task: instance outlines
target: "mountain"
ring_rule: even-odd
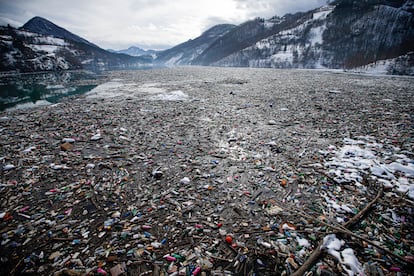
[[[145,57],[133,57],[123,54],[111,53],[64,29],[45,19],[39,17],[35,17],[27,22],[25,25],[17,29],[10,26],[4,27],[0,27],[0,71],[7,71],[30,72],[40,71],[63,70],[86,69],[96,70],[122,68],[135,68],[145,66],[152,64],[152,58],[147,56]]]
[[[204,51],[214,42],[219,40],[223,36],[231,30],[237,26],[229,24],[221,24],[213,27],[204,32],[202,35],[193,40],[188,41],[180,44],[170,49],[158,53],[157,57],[154,62],[158,64],[169,65],[167,66],[176,65],[191,64],[193,60],[197,57]]]
[[[35,17],[18,29],[10,27],[0,27],[0,71],[16,70],[24,72],[47,70],[128,68],[140,67],[153,64],[170,66],[179,65],[227,66],[242,67],[301,68],[331,68],[335,69],[374,68],[382,61],[382,71],[386,65],[386,71],[393,74],[413,74],[414,69],[414,0],[336,0],[327,5],[314,10],[265,19],[257,18],[238,25],[224,24],[214,26],[198,37],[156,54],[134,47],[114,53],[107,51],[43,18]]]
[[[193,64],[209,65],[222,59],[231,54],[250,46],[260,40],[291,27],[295,24],[300,24],[305,20],[306,16],[302,13],[298,13],[294,15],[289,14],[282,18],[276,16],[268,20],[266,20],[259,18],[246,22],[229,31],[218,40],[214,41],[209,47],[194,59]]]
[[[329,68],[344,69],[353,68],[370,64],[380,60],[392,60],[397,63],[403,62],[406,66],[414,66],[411,58],[396,58],[414,52],[414,0],[363,0],[359,1],[347,0],[337,0],[328,5],[304,13],[288,14],[282,17],[274,17],[267,19],[256,18],[228,30],[203,50],[186,43],[184,53],[192,53],[191,58],[183,59],[176,50],[175,59],[171,57],[172,63],[214,66],[261,67],[286,68]],[[390,72],[397,73],[396,68],[401,68],[402,64],[390,64]],[[401,70],[407,72],[411,70]]]
[[[51,36],[80,43],[86,44],[91,46],[98,47],[86,40],[70,32],[63,28],[58,26],[46,19],[41,17],[36,16],[30,20],[18,29],[34,33],[42,34],[47,36]]]
[[[348,0],[345,1],[340,1],[332,12],[332,15],[326,19],[326,30],[323,32],[322,63],[330,67],[341,67],[350,68],[363,65],[380,60],[394,58],[414,50],[414,1],[372,1],[374,0],[352,3]]]
[[[108,49],[107,51],[115,53],[126,54],[132,56],[146,56],[144,55],[155,56],[157,53],[157,51],[153,50],[145,50],[139,47],[133,46],[132,46],[127,49],[117,50]]]

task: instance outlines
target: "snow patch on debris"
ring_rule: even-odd
[[[410,198],[414,199],[414,160],[409,158],[407,155],[413,156],[411,152],[401,152],[401,149],[393,146],[377,143],[373,137],[358,137],[359,140],[349,139],[344,140],[344,145],[338,149],[333,146],[329,147],[333,156],[324,165],[327,170],[337,183],[354,183],[358,186],[362,186],[363,176],[370,176],[388,188],[394,187],[398,192],[407,193]]]
[[[311,246],[310,242],[306,239],[304,238],[296,237],[298,244],[303,247],[309,248]]]
[[[341,247],[344,245],[344,241],[338,239],[335,234],[330,234],[323,239],[323,244],[321,249],[326,249],[328,253],[337,259],[341,264],[343,268],[350,276],[357,275],[364,275],[363,269],[361,264],[356,257],[353,250],[350,248],[346,248],[341,251]]]
[[[154,94],[165,93],[166,91],[164,88],[156,87],[160,85],[159,83],[146,83],[138,87],[137,88],[135,92],[147,94]]]
[[[148,83],[140,84],[133,82],[126,82],[122,79],[113,79],[110,81],[99,85],[95,88],[86,94],[88,98],[106,98],[122,100],[128,97],[141,97],[147,95],[155,95],[149,99],[152,100],[179,101],[187,100],[188,96],[184,92],[180,91],[173,91],[168,94],[166,88],[159,87],[160,83]]]
[[[344,204],[339,204],[334,200],[330,199],[328,196],[324,196],[325,199],[327,204],[331,207],[335,209],[338,213],[354,213],[354,212],[348,205]]]
[[[167,93],[165,93],[154,96],[150,98],[151,100],[170,101],[185,101],[189,99],[189,96],[182,91],[180,90],[176,90],[178,91],[174,91]]]

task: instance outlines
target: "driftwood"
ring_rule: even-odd
[[[359,235],[355,234],[349,230],[340,226],[335,226],[328,223],[326,223],[315,218],[310,217],[306,215],[306,214],[302,212],[297,212],[301,215],[307,218],[319,223],[332,229],[339,233],[341,233],[345,235],[351,236],[355,238],[359,239],[381,250],[394,257],[398,259],[402,262],[404,263],[408,263],[409,261],[403,257],[400,256],[395,254],[391,251],[387,249],[382,247],[368,239],[365,238]]]
[[[362,210],[356,215],[348,221],[342,225],[344,226],[342,227],[349,228],[350,228],[356,223],[365,215],[367,214],[367,213],[372,207],[379,199],[382,196],[383,192],[383,188],[381,188],[378,192],[376,197],[368,204],[367,204],[363,210]]]
[[[17,268],[20,266],[24,259],[24,257],[19,260],[19,261],[10,273],[10,275],[15,275],[16,273]]]
[[[383,189],[381,188],[378,192],[376,197],[362,210],[360,212],[347,222],[343,224],[341,228],[330,225],[315,218],[310,217],[299,210],[297,212],[309,219],[315,221],[331,228],[338,232],[340,232],[349,235],[350,232],[353,236],[363,240],[373,245],[378,246],[367,240],[361,237],[354,234],[347,229],[351,227],[363,217],[367,213],[383,194]],[[318,245],[311,254],[308,258],[299,269],[292,274],[294,276],[301,276],[313,266],[320,258],[323,253],[322,249],[323,241],[320,241]],[[388,251],[394,256],[401,258],[401,257],[396,255],[392,252]],[[382,250],[387,251],[382,248]]]

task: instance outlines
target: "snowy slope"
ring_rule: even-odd
[[[221,66],[253,67],[294,68],[319,68],[348,69],[363,66],[380,60],[393,59],[414,51],[414,1],[410,0],[389,1],[383,0],[363,1],[337,0],[326,6],[304,13],[288,14],[282,17],[276,16],[266,20],[259,18],[254,19],[237,26],[218,38],[205,49],[188,46],[184,52],[176,52],[163,61],[168,65],[177,64],[187,64]],[[407,71],[406,70],[387,70],[394,73]],[[185,54],[191,52],[191,58],[183,58]]]
[[[192,64],[193,60],[195,59],[204,51],[214,42],[227,33],[235,27],[235,25],[227,24],[220,24],[222,25],[217,25],[211,28],[206,31],[200,36],[193,40],[188,41],[180,44],[172,48],[159,53],[155,61],[156,63],[166,65],[168,66]]]
[[[77,69],[81,67],[76,64],[72,64],[60,54],[69,51],[69,45],[66,41],[62,39],[29,32],[2,28],[4,29],[0,29],[0,44],[2,60],[1,65],[2,71],[7,71],[7,69],[21,69],[24,71],[39,71],[58,70]]]
[[[108,52],[90,43],[84,43],[79,40],[75,41],[65,38],[59,38],[52,35],[44,35],[49,30],[45,30],[41,33],[36,33],[21,29],[17,29],[10,27],[0,27],[0,71],[14,71],[25,72],[82,69],[97,69],[120,68],[133,68],[147,65],[152,63],[152,57],[132,57],[127,55]]]
[[[355,7],[328,5],[315,10],[309,18],[291,28],[283,30],[273,35],[259,41],[252,45],[225,57],[211,64],[218,66],[240,66],[286,68],[351,68],[368,64],[378,60],[394,58],[414,50],[414,18],[410,1],[406,1],[407,3],[401,7],[394,7],[386,5]]]
[[[154,58],[150,56],[135,57],[106,51],[45,19],[37,17],[31,20],[22,28],[0,27],[0,71],[17,70],[21,71],[58,70],[85,68],[99,69],[110,68],[127,68],[145,66],[153,63],[166,66],[185,65],[198,65],[287,68],[323,68],[344,69],[359,68],[372,64],[378,65],[380,60],[394,60],[383,65],[383,69],[392,74],[410,74],[414,69],[412,55],[403,56],[414,51],[414,0],[384,0],[366,1],[337,0],[328,5],[305,13],[288,14],[282,17],[275,16],[269,19],[258,18],[243,23],[237,26],[228,24],[214,26],[198,37],[161,52]]]
[[[262,67],[285,68],[299,67],[312,68],[321,68],[321,57],[323,41],[322,36],[327,24],[326,19],[329,14],[334,10],[335,6],[325,6],[312,13],[309,19],[297,25],[292,28],[281,31],[267,38],[260,40],[253,45],[240,51],[226,57],[213,65],[226,66],[239,66],[246,63],[251,67]]]
[[[32,33],[36,33],[63,39],[90,45],[91,46],[97,47],[96,45],[76,35],[46,19],[41,17],[36,16],[31,19],[20,28],[20,30],[25,30]]]

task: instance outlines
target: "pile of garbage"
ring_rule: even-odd
[[[115,88],[129,96],[109,99],[87,96],[65,99],[62,103],[31,109],[19,109],[3,112],[0,119],[1,201],[0,208],[1,232],[0,271],[2,275],[28,274],[39,275],[374,275],[408,275],[413,271],[414,255],[414,173],[413,134],[410,102],[394,102],[396,106],[378,105],[384,100],[366,96],[378,85],[368,78],[367,91],[358,96],[366,107],[360,115],[375,114],[366,121],[355,121],[354,109],[344,110],[338,107],[356,100],[337,89],[321,86],[334,78],[337,86],[354,91],[367,77],[295,71],[280,71],[280,80],[286,80],[277,92],[266,89],[275,86],[274,75],[264,70],[225,69],[225,75],[206,68],[183,68],[144,72],[139,77],[133,72],[114,72],[112,78],[129,82]],[[382,80],[380,97],[388,97],[396,80]],[[412,99],[413,79],[397,82],[404,90]],[[399,114],[382,117],[382,121],[375,117],[376,112],[387,112],[390,108]],[[151,83],[165,73],[167,81],[157,84]],[[374,120],[381,124],[382,132],[373,132]],[[317,90],[302,81],[311,76]],[[288,96],[283,89],[292,91]],[[143,84],[141,78],[150,80]]]

